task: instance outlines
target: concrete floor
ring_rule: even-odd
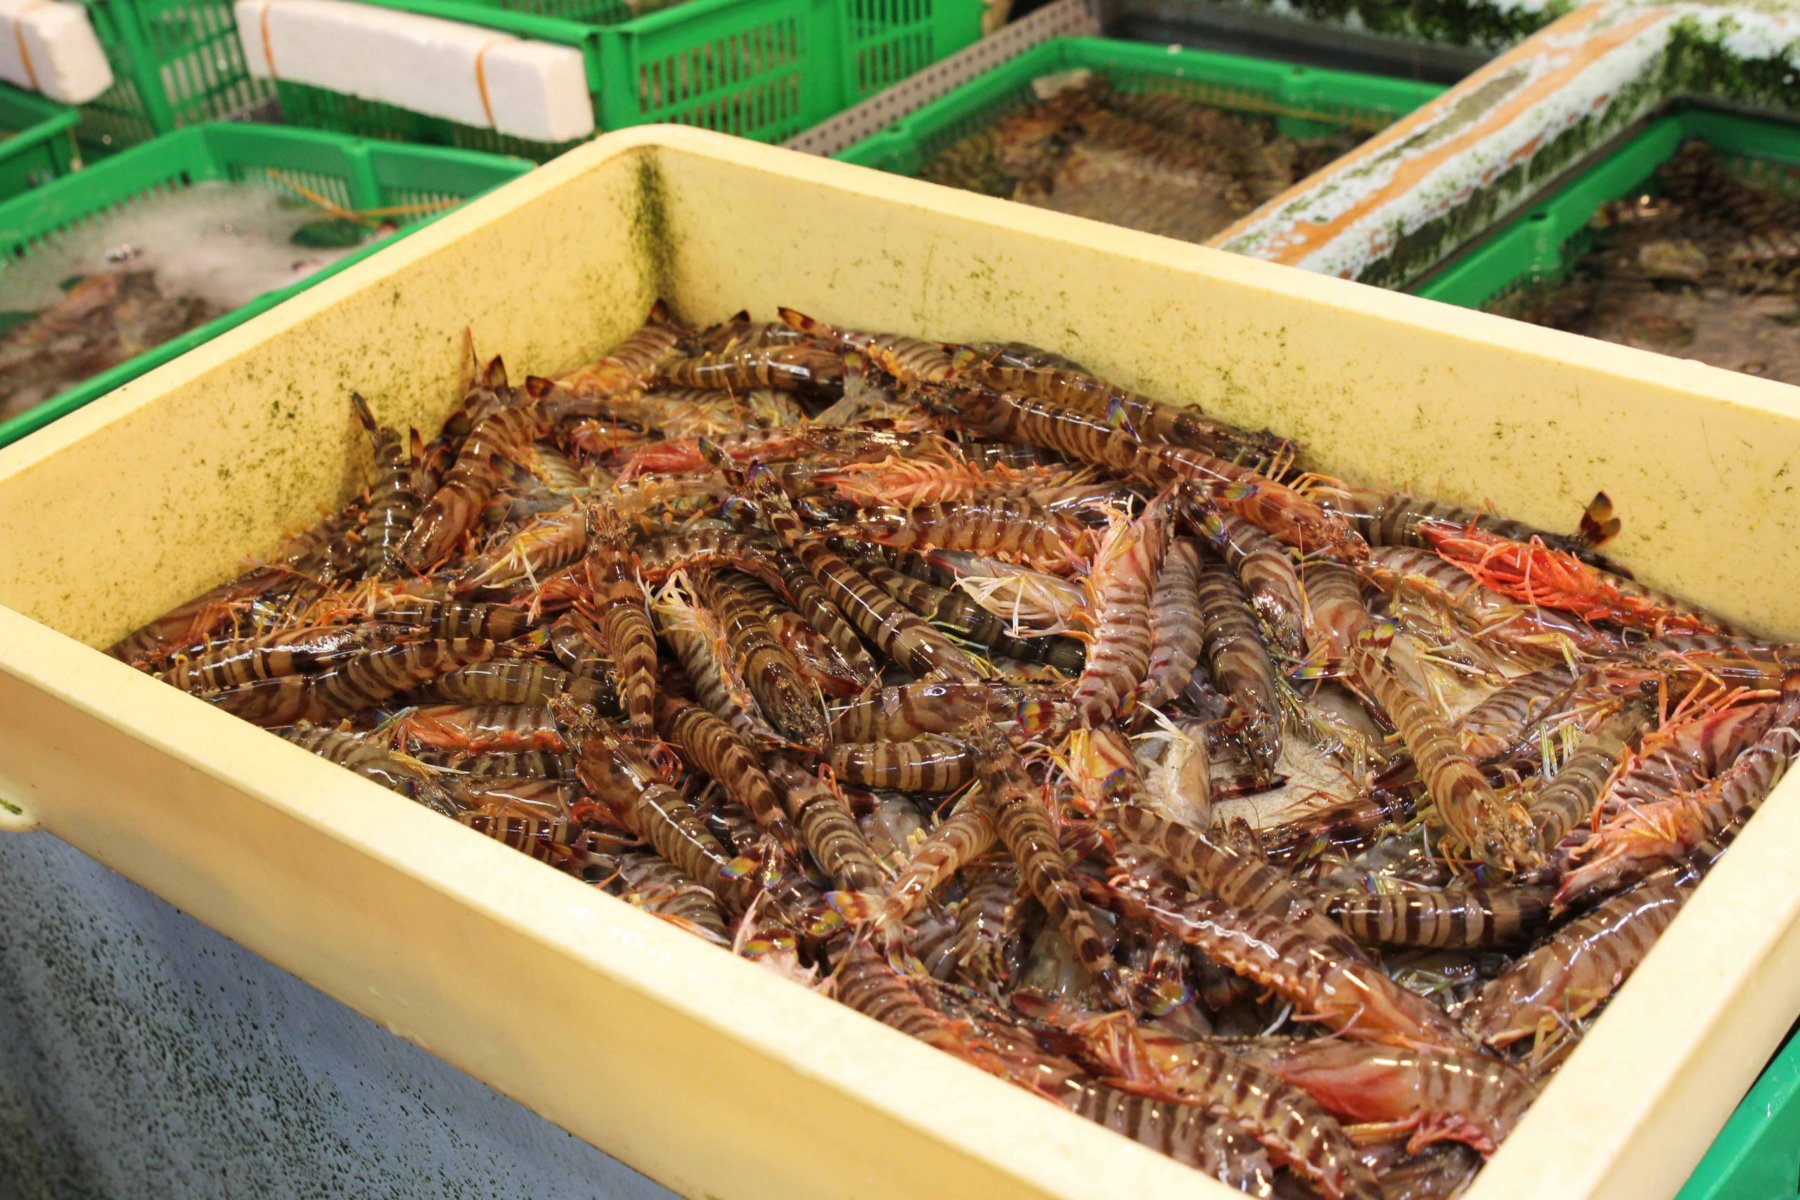
[[[667,1190],[265,962],[59,841],[40,833],[0,837],[0,1199],[279,1197],[480,1197],[486,1200],[668,1200]]]

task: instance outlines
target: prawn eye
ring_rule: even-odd
[[[739,524],[757,524],[760,519],[760,510],[757,504],[747,497],[734,495],[725,499],[720,508],[721,515],[727,519]]]
[[[1135,432],[1132,428],[1121,397],[1113,396],[1108,402],[1105,409],[1103,419],[1108,430],[1116,432],[1122,429],[1135,436]]]

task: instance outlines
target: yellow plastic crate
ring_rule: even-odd
[[[388,421],[434,425],[458,399],[466,330],[517,373],[553,373],[627,335],[659,293],[695,322],[786,303],[829,320],[946,338],[1025,338],[1079,358],[1125,384],[1302,438],[1325,470],[1403,483],[1561,528],[1604,486],[1627,524],[1616,553],[1636,571],[1768,633],[1799,636],[1799,390],[1340,281],[692,130],[649,127],[607,136],[494,193],[0,453],[0,790],[18,827],[36,822],[275,962],[683,1193],[722,1197],[1231,1197],[1223,1186],[686,935],[91,650],[213,582],[362,483],[345,466],[359,440],[347,394],[359,388]],[[1800,776],[1766,804],[1480,1178],[1470,1200],[1542,1195],[1644,1199],[1672,1194],[1699,1157],[1800,1006],[1800,883],[1790,865],[1800,828]]]

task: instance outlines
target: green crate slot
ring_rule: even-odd
[[[1680,1193],[1676,1200],[1791,1200],[1800,1194],[1800,1033],[1791,1032],[1786,1042],[1734,1113]]]
[[[385,7],[502,30],[517,36],[571,46],[584,53],[597,126],[602,131],[655,122],[670,122],[703,127],[767,142],[782,141],[977,40],[983,0],[693,0],[634,16],[620,0],[372,0]],[[372,137],[513,153],[546,161],[570,145],[539,143],[281,80],[276,89],[290,121]]]
[[[1658,118],[1630,140],[1581,171],[1521,215],[1493,230],[1412,289],[1419,295],[1465,307],[1485,307],[1524,287],[1564,279],[1591,246],[1590,220],[1605,203],[1654,189],[1655,171],[1689,138],[1705,140],[1732,173],[1787,191],[1800,192],[1800,131],[1787,124],[1691,107]]]
[[[837,154],[837,159],[912,177],[944,147],[1033,101],[1032,83],[1043,76],[1082,68],[1098,72],[1120,90],[1166,92],[1224,109],[1274,116],[1280,134],[1302,137],[1345,128],[1373,133],[1443,92],[1440,85],[1303,67],[1229,54],[1154,46],[1097,38],[1071,38],[1049,41],[1007,62]]]
[[[81,108],[83,118],[76,135],[85,143],[105,151],[138,144],[158,134],[238,112],[274,95],[269,82],[250,77],[243,56],[231,0],[79,0],[86,8],[116,78],[112,88]]]
[[[69,173],[77,156],[72,132],[80,117],[76,110],[54,103],[36,94],[0,84],[0,200],[20,195],[32,188]]]
[[[295,183],[346,209],[367,210],[461,202],[530,171],[531,162],[444,148],[396,145],[312,130],[244,124],[205,124],[177,132],[107,158],[79,172],[0,203],[0,279],[8,263],[25,258],[36,248],[108,212],[204,181],[248,182],[292,191]],[[77,384],[0,425],[0,446],[7,445],[107,392],[267,310],[390,243],[391,237],[363,246],[303,280],[265,294],[250,303]],[[394,222],[413,229],[442,214],[440,209],[395,213]]]

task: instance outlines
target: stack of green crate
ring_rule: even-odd
[[[72,132],[79,119],[77,112],[32,93],[0,84],[0,199],[21,194],[30,189],[69,172],[77,156]]]
[[[95,215],[203,181],[236,181],[307,193],[344,210],[392,212],[394,221],[413,228],[461,202],[531,170],[529,161],[444,148],[401,146],[294,128],[230,123],[199,125],[109,157],[72,175],[0,203],[0,282],[7,263],[19,262]],[[4,446],[279,303],[385,245],[392,237],[367,244],[308,278],[273,292],[86,380],[0,424],[0,446]]]
[[[584,54],[597,128],[607,130],[662,121],[697,126],[767,142],[780,142],[973,42],[979,37],[983,0],[690,0],[635,17],[625,0],[376,0],[386,7],[500,30],[525,38],[575,47]],[[542,161],[568,146],[534,143],[475,127],[282,80],[277,86],[284,113],[294,123],[365,135],[527,155]]]

